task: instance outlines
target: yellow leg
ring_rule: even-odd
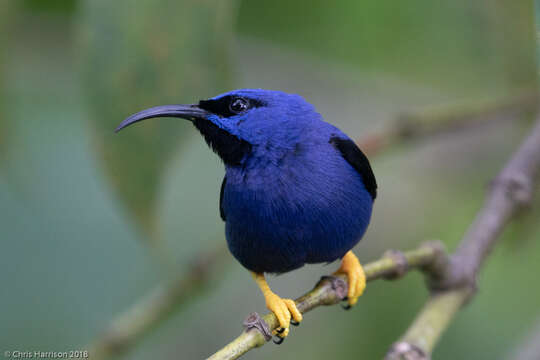
[[[267,308],[274,313],[278,320],[281,328],[275,331],[275,334],[283,338],[287,336],[289,332],[289,328],[291,317],[297,322],[302,321],[302,315],[297,308],[295,302],[290,299],[282,299],[271,290],[265,279],[264,274],[251,272],[251,273],[261,290],[265,298]]]
[[[358,299],[362,294],[366,286],[366,279],[365,274],[363,268],[358,259],[352,251],[348,251],[342,259],[342,263],[339,269],[334,274],[346,274],[348,278],[349,285],[348,294],[348,304],[351,306],[355,305]]]

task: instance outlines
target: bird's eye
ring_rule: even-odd
[[[229,106],[231,112],[238,114],[247,110],[249,106],[249,104],[247,100],[243,98],[237,97],[239,98],[234,98],[231,102]]]

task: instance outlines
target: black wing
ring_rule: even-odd
[[[226,179],[226,175],[223,179],[221,186],[220,193],[220,216],[223,221],[226,221],[226,218],[222,203],[223,203],[224,187],[225,189]]]
[[[338,149],[344,158],[362,177],[366,189],[370,194],[373,200],[375,200],[377,193],[377,183],[368,159],[365,155],[356,145],[351,139],[344,139],[336,136],[332,136],[329,142],[337,149]]]

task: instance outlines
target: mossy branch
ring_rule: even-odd
[[[438,340],[458,312],[475,294],[477,273],[494,246],[506,224],[522,209],[532,202],[534,189],[540,170],[540,116],[531,133],[492,183],[484,205],[473,222],[457,250],[443,269],[436,276],[431,278],[431,287],[433,292],[426,304],[400,341],[393,345],[386,357],[387,360],[426,360],[431,358],[431,354]]]
[[[442,245],[437,242],[431,242],[423,245],[417,249],[402,253],[397,251],[389,251],[379,260],[364,265],[367,281],[371,281],[382,278],[391,279],[399,278],[411,269],[418,269],[435,274],[447,260],[447,256]],[[279,326],[277,319],[273,313],[269,313],[261,318],[254,312],[244,322],[245,330],[234,340],[210,357],[208,360],[224,360],[237,359],[249,350],[264,345],[271,337],[271,332]],[[348,286],[346,276],[328,276],[321,279],[314,289],[295,300],[298,310],[303,314],[323,305],[334,305],[339,303],[346,297]]]

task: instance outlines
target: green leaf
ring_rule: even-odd
[[[118,197],[148,235],[156,235],[156,203],[161,181],[168,162],[175,149],[192,130],[188,122],[149,121],[142,126],[134,126],[118,134],[112,133],[116,126],[127,116],[142,109],[157,105],[173,103],[189,103],[212,96],[227,89],[229,82],[229,53],[236,2],[219,0],[183,2],[160,0],[149,2],[89,0],[81,3],[78,25],[84,84],[91,109],[91,121],[95,147],[105,170]]]

